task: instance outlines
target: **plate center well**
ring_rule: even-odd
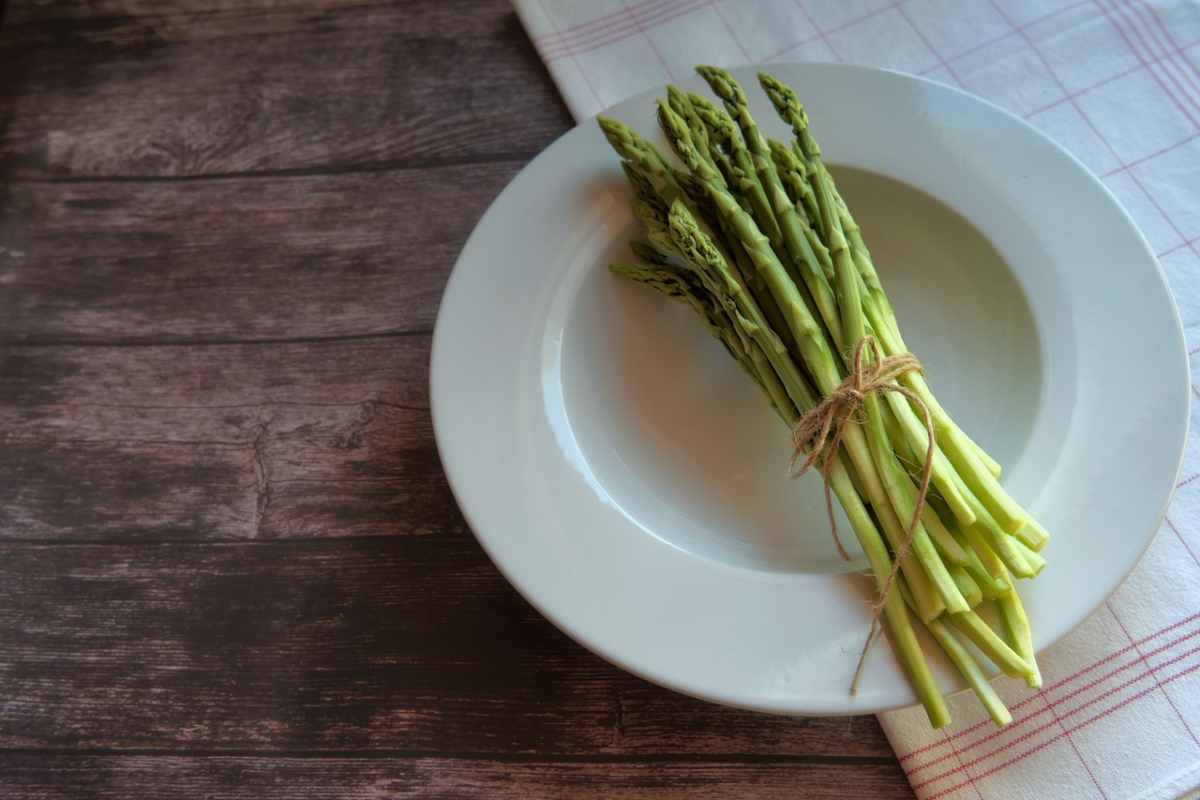
[[[789,434],[758,389],[687,308],[610,274],[609,261],[630,258],[622,237],[600,256],[580,285],[566,320],[562,349],[562,394],[567,419],[588,466],[610,499],[647,532],[684,551],[732,565],[773,572],[832,573],[861,567],[865,562],[843,563],[831,540],[819,476],[790,481],[785,474],[790,451]],[[907,184],[861,170],[834,168],[838,185],[859,222],[907,342],[924,364],[937,397],[962,427],[1009,470],[1025,451],[1038,409],[1043,371],[1038,333],[1025,295],[998,252],[968,221],[931,196]],[[839,511],[839,530],[849,550],[858,553],[853,534]],[[631,219],[626,229],[630,237],[639,233]]]

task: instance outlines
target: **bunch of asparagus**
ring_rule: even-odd
[[[706,326],[763,391],[776,413],[790,427],[843,385],[864,342],[876,344],[884,357],[909,353],[860,230],[824,162],[794,90],[768,74],[759,74],[760,84],[795,137],[789,144],[766,138],[751,115],[743,87],[725,70],[704,65],[696,69],[722,103],[672,87],[658,105],[658,120],[682,168],[622,122],[601,116],[599,122],[633,189],[633,211],[645,227],[646,242],[631,243],[638,262],[612,265],[615,272],[692,306]],[[1023,678],[1033,688],[1041,685],[1028,620],[1015,588],[1015,578],[1034,578],[1046,564],[1040,553],[1049,535],[1001,486],[999,465],[960,429],[934,397],[920,370],[910,369],[895,379],[906,391],[874,392],[862,397],[860,413],[845,424],[836,452],[821,453],[825,478],[840,503],[869,562],[879,597],[884,629],[935,729],[950,722],[947,707],[935,684],[915,630],[923,626],[957,668],[999,726],[1012,720],[977,659],[985,656],[1006,674]],[[928,502],[921,503],[919,488],[930,458]]]

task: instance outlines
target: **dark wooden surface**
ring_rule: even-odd
[[[446,276],[467,233],[505,181],[572,122],[506,2],[261,0],[48,2],[11,0],[0,33],[0,705],[0,797],[311,797],[910,797],[909,789],[874,719],[783,719],[720,708],[667,692],[621,672],[569,641],[521,600],[480,551],[450,495],[432,440],[426,379],[430,332]]]

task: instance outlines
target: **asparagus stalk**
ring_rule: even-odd
[[[944,498],[931,492],[922,515],[922,520],[935,544],[945,561],[951,565],[965,565],[968,560],[967,550],[957,541],[943,522],[935,505],[939,501],[944,513],[948,513],[949,509]],[[914,449],[912,441],[904,436],[895,414],[891,413],[889,408],[884,410],[886,428],[891,441],[896,443],[897,456],[907,466],[910,476],[916,481],[920,481],[920,469],[917,464],[924,462],[925,453]]]
[[[657,104],[658,118],[662,129],[674,151],[692,174],[701,181],[713,184],[722,189],[727,189],[727,184],[724,176],[711,161],[705,158],[703,151],[686,119],[665,102],[658,99]]]
[[[866,335],[866,324],[859,295],[857,272],[849,258],[837,221],[828,212],[829,201],[822,198],[829,193],[819,182],[816,193],[825,223],[825,232],[834,264],[838,301],[842,317],[844,342],[860,342]],[[909,518],[916,511],[916,500],[912,485],[898,463],[886,432],[878,396],[867,395],[863,402],[867,413],[866,438],[872,458],[880,472],[888,496],[902,518]],[[948,573],[931,543],[923,522],[916,522],[912,545],[952,614],[960,610],[966,602],[952,580],[948,583],[942,579]],[[937,466],[935,454],[934,468],[936,477]],[[832,392],[835,387],[829,387],[825,392]]]
[[[995,599],[1001,593],[1011,587],[1006,578],[994,576],[984,564],[975,548],[971,546],[964,547],[967,557],[967,561],[963,567],[980,588],[984,599]],[[1003,566],[997,556],[996,561],[996,571],[1003,573]]]
[[[710,126],[701,117],[698,109],[703,108],[707,109],[709,115],[719,115],[719,111],[711,103],[701,96],[689,93],[687,97],[709,143],[709,154],[713,163],[723,175],[727,185],[733,188],[733,192],[739,203],[747,213],[754,215],[754,210],[747,196],[737,189],[741,182],[741,173],[735,164],[727,146],[712,139]]]
[[[982,592],[979,586],[963,567],[955,565],[949,568],[952,577],[970,608],[975,609],[982,601]]]
[[[998,482],[999,468],[981,448],[961,431],[933,395],[922,375],[915,371],[901,376],[901,382],[916,393],[931,413],[939,446],[944,450],[950,462],[965,480],[967,486],[981,498],[989,510],[1010,533],[1018,531],[1026,524],[1028,517],[1011,498]],[[895,355],[908,352],[899,332],[886,297],[881,288],[867,293],[865,305],[868,316],[879,335],[886,355]],[[869,287],[867,276],[860,272]]]
[[[635,186],[640,194],[653,195],[659,208],[668,209],[677,200],[681,200],[698,216],[699,210],[676,181],[674,170],[654,145],[620,121],[600,115],[597,120],[606,138],[614,149],[629,166],[626,172],[635,171],[640,177]],[[724,248],[707,225],[702,222],[702,227],[718,248]]]
[[[968,611],[961,613],[948,615],[949,622],[971,641],[1006,674],[1012,677],[1023,677],[1032,674],[1033,668],[998,636],[976,612]]]
[[[996,724],[1002,727],[1012,721],[1011,714],[1002,701],[983,670],[967,648],[962,645],[952,631],[940,618],[924,623],[927,629],[959,671]],[[906,602],[911,603],[911,596],[906,587],[901,586]]]
[[[964,537],[970,545],[971,550],[977,554],[984,568],[996,583],[997,588],[1009,588],[1008,575],[1003,561],[993,549],[981,526],[977,524],[969,527],[963,531]]]
[[[981,534],[992,552],[998,555],[1008,569],[1018,577],[1031,578],[1035,573],[1018,547],[1018,540],[1005,531],[976,497],[968,493],[968,500],[972,505],[977,517],[976,522],[966,528],[968,532],[974,531]]]
[[[1049,534],[1032,516],[1028,516],[1026,525],[1017,531],[1016,535],[1026,546],[1035,551],[1041,551],[1049,540]]]
[[[924,658],[912,624],[906,612],[904,601],[898,592],[892,591],[887,597],[884,615],[889,631],[889,639],[905,667],[911,684],[924,708],[931,727],[936,730],[950,723],[949,711]],[[883,591],[878,577],[889,569],[886,550],[880,542],[878,558],[871,560],[878,591]]]
[[[667,263],[655,249],[633,241],[630,246],[638,256],[650,263],[614,263],[610,268],[616,274],[655,289],[667,297],[684,303],[692,307],[712,335],[721,342],[730,354],[765,393],[771,406],[785,423],[795,416],[794,408],[758,345],[747,339],[740,327],[734,324],[720,304],[689,276],[677,271]]]
[[[659,264],[617,263],[610,266],[613,272],[628,279],[650,286],[669,298],[685,303],[694,309],[712,335],[724,344],[734,358],[744,365],[749,361],[743,342],[736,336],[732,325],[725,319],[723,309],[713,305],[685,276]]]
[[[1013,538],[1013,543],[1032,573],[1029,577],[1035,577],[1046,567],[1046,561],[1038,552],[1027,546],[1021,538],[1018,536]]]
[[[1013,648],[1029,666],[1030,670],[1023,676],[1029,688],[1041,688],[1042,678],[1032,643],[1032,634],[1026,613],[1014,587],[999,596],[998,603],[1008,636],[1010,642]]]
[[[969,652],[958,640],[950,629],[939,619],[926,624],[929,631],[965,679],[996,725],[1003,726],[1012,721],[1011,714],[979,665]]]
[[[809,131],[807,114],[795,93],[791,88],[769,74],[764,72],[758,74],[760,84],[782,118],[793,129],[800,152],[805,161],[820,160],[821,149]]]

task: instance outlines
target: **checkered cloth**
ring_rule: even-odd
[[[685,76],[697,62],[735,65],[771,61],[843,61],[907,71],[973,92],[1027,119],[1082,160],[1119,198],[1145,233],[1168,275],[1183,317],[1191,356],[1200,353],[1200,4],[1183,0],[903,0],[721,0],[514,0],[520,17],[577,120],[586,118],[634,93]],[[1177,798],[1200,786],[1200,428],[1194,418],[1181,483],[1163,526],[1137,570],[1097,613],[1041,658],[1045,687],[1036,693],[1006,678],[996,684],[1015,715],[1007,729],[994,729],[970,694],[952,699],[953,727],[933,733],[919,708],[882,714],[880,720],[920,798]]]

